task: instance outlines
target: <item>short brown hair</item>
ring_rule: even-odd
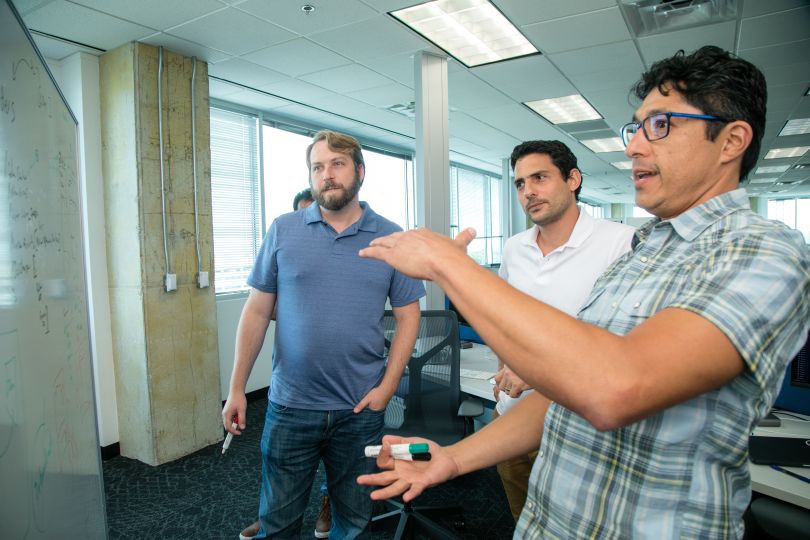
[[[330,150],[340,153],[350,155],[356,167],[360,165],[364,165],[364,160],[362,155],[360,143],[352,136],[337,132],[328,130],[323,130],[316,133],[313,137],[312,143],[307,147],[306,154],[306,161],[308,170],[311,170],[311,150],[316,143],[325,140]]]

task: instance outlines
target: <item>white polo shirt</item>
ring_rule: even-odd
[[[539,230],[536,225],[525,231],[509,238],[504,245],[499,275],[517,289],[574,317],[589,295],[597,279],[611,263],[629,250],[635,229],[627,225],[591,217],[586,211],[580,209],[580,215],[567,242],[544,256],[537,245],[536,240]],[[512,398],[501,391],[496,408],[501,416],[530,392],[526,391],[517,398]]]

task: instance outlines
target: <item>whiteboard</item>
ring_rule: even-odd
[[[0,539],[67,538],[106,538],[106,525],[100,455],[93,392],[81,226],[76,122],[9,0],[0,0],[0,502]]]

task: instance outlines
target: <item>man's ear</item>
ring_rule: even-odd
[[[363,182],[365,174],[365,169],[364,164],[358,164],[357,167],[357,175],[359,179],[361,186]]]
[[[581,185],[582,179],[581,173],[579,169],[575,168],[570,171],[567,181],[569,184],[569,190],[574,193],[579,187]]]
[[[748,122],[742,121],[734,121],[726,126],[720,134],[723,138],[720,158],[722,163],[725,164],[741,158],[750,145],[753,138],[753,130]]]

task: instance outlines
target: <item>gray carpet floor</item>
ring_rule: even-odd
[[[225,539],[236,540],[241,529],[254,521],[257,512],[261,468],[259,442],[267,402],[265,398],[250,402],[248,428],[243,436],[235,438],[226,455],[222,456],[220,444],[213,445],[173,462],[154,467],[120,456],[104,461],[103,467],[109,534],[110,540],[129,539]],[[497,472],[492,468],[461,477],[427,491],[415,502],[426,505],[446,505],[461,504],[464,508],[464,527],[456,530],[460,538],[471,540],[504,540],[512,537],[514,525]],[[301,537],[311,539],[319,510],[321,497],[318,487],[324,479],[324,472],[319,469],[304,519]],[[393,529],[372,532],[372,540],[387,539],[393,537]],[[453,527],[453,518],[441,520],[446,527]],[[388,510],[382,503],[378,503],[380,514]]]

